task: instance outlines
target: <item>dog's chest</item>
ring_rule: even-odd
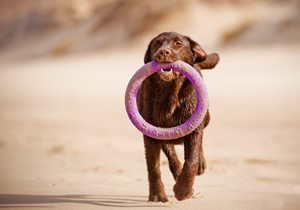
[[[193,93],[184,89],[174,90],[166,90],[159,93],[155,95],[152,101],[153,112],[151,113],[153,121],[152,123],[157,126],[164,127],[172,127],[177,126],[183,123],[190,118],[194,111],[196,103],[196,99]]]

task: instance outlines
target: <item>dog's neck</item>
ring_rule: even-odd
[[[188,78],[184,77],[183,76],[170,81],[165,81],[159,78],[160,77],[156,74],[154,74],[150,76],[150,80],[151,84],[156,96],[164,100],[170,97],[177,97],[182,86],[187,79]]]

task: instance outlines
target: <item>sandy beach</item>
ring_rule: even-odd
[[[297,0],[280,1],[270,0],[266,1],[196,0],[170,2],[156,0],[149,1],[129,0],[121,2],[116,0],[98,1],[75,0],[65,1],[42,1],[30,0],[22,1],[2,0],[0,8],[0,209],[114,209],[243,210],[300,210],[300,73],[299,4]],[[195,180],[193,198],[178,202],[172,191],[174,183],[165,155],[161,156],[162,177],[169,203],[148,203],[148,184],[142,135],[131,123],[126,114],[124,100],[126,87],[131,77],[143,64],[144,53],[151,38],[163,31],[177,31],[193,38],[209,53],[218,51],[221,60],[215,69],[202,71],[209,94],[211,122],[204,132],[204,151],[208,166],[206,172]],[[175,147],[183,162],[183,145]]]
[[[25,61],[14,64],[6,63],[0,68],[0,209],[42,209],[46,208],[63,209],[149,209],[157,208],[188,209],[268,209],[296,210],[300,208],[300,160],[299,153],[300,125],[299,116],[300,96],[299,72],[300,66],[298,61],[300,52],[298,47],[271,47],[263,49],[249,48],[224,49],[220,51],[221,61],[217,69],[203,72],[210,97],[211,123],[205,131],[204,149],[208,167],[204,175],[196,178],[193,198],[180,202],[175,199],[172,190],[174,182],[163,155],[161,162],[162,174],[169,203],[147,203],[148,187],[143,144],[141,135],[130,122],[124,108],[124,91],[129,80],[135,71],[142,65],[143,50],[127,51],[127,58],[115,52],[90,54],[83,56],[71,56],[63,58],[45,58],[38,61]],[[183,159],[183,146],[177,146],[178,152]]]

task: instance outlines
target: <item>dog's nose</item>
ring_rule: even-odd
[[[167,56],[171,54],[170,50],[166,49],[162,49],[160,52],[160,55],[165,56]]]

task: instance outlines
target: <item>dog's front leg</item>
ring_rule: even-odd
[[[181,174],[178,177],[174,186],[173,190],[177,199],[178,200],[182,200],[187,199],[191,197],[193,193],[193,185],[195,177],[198,171],[200,154],[199,153],[200,144],[202,143],[203,130],[201,129],[197,129],[197,130],[187,136],[186,137],[184,141],[185,161]]]
[[[148,174],[149,186],[149,201],[160,202],[167,202],[168,200],[164,190],[164,186],[161,179],[160,164],[160,156],[161,144],[160,142],[149,137],[144,135],[144,139],[145,153],[147,165]]]

